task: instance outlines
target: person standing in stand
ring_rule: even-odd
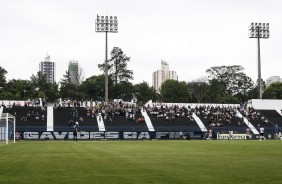
[[[77,133],[79,130],[79,124],[76,120],[74,127],[73,125],[73,142],[75,140],[77,143]]]

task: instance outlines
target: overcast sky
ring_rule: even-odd
[[[95,33],[95,19],[97,14],[118,16],[119,32],[109,34],[108,39],[109,52],[114,47],[120,47],[131,60],[128,66],[134,73],[134,84],[146,81],[152,85],[152,72],[161,68],[161,60],[167,61],[171,70],[176,71],[180,81],[190,81],[206,75],[205,70],[213,66],[232,65],[242,65],[245,69],[245,73],[253,79],[257,80],[257,40],[248,38],[248,27],[251,22],[265,22],[270,23],[270,38],[261,40],[262,77],[264,80],[271,76],[282,76],[282,1],[277,0],[150,0],[22,0],[0,0],[0,66],[7,70],[7,79],[30,79],[31,75],[37,73],[39,68],[39,62],[44,60],[47,53],[51,56],[51,61],[56,62],[56,80],[59,81],[65,73],[71,59],[77,60],[84,71],[85,78],[101,74],[96,65],[105,61],[105,33]]]

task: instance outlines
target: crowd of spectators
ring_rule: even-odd
[[[234,125],[241,126],[243,122],[243,119],[238,117],[236,112],[237,112],[238,107],[236,106],[212,106],[206,105],[208,106],[202,105],[204,106],[196,106],[195,109],[197,116],[200,116],[208,120],[210,129],[211,128],[216,127],[220,127],[233,124]]]
[[[27,114],[22,116],[21,115],[20,120],[24,122],[28,122],[29,120],[33,120],[33,119],[37,121],[41,120],[44,121],[46,117],[45,116],[45,109],[42,109],[38,108],[38,109],[29,111],[26,113]]]
[[[193,107],[189,106],[170,105],[162,104],[153,104],[153,106],[147,106],[146,108],[148,113],[152,115],[156,115],[157,117],[164,118],[169,121],[173,121],[176,119],[174,118],[183,117],[190,119],[188,120],[194,121],[193,114],[194,113],[199,117],[203,118],[204,120],[209,122],[209,126],[210,128],[217,127],[221,127],[225,125],[229,125],[234,123],[235,122],[237,126],[241,126],[243,122],[243,119],[238,117],[236,114],[236,112],[238,108],[237,106],[225,106],[201,105]]]
[[[259,123],[261,123],[265,126],[267,126],[269,123],[268,119],[266,118],[258,112],[258,111],[251,107],[250,107],[246,108],[246,110],[242,109],[241,110],[241,114],[248,119],[249,122],[254,122],[254,121],[258,123],[257,125],[259,129],[260,125]]]
[[[119,117],[124,117],[126,121],[127,120],[132,120],[136,122],[137,123],[144,122],[144,119],[141,113],[141,108],[136,106],[136,104],[129,102],[115,101],[111,102],[91,101],[84,101],[70,100],[66,100],[58,101],[58,102],[54,104],[54,109],[58,110],[67,108],[71,108],[72,110],[71,112],[73,117],[77,117],[80,116],[79,121],[81,123],[83,123],[83,117],[92,118],[102,118],[105,122],[109,122],[110,125],[114,121],[114,117],[118,116]],[[77,108],[79,108],[80,107],[84,109],[83,114],[79,115],[78,114]],[[74,120],[70,120],[70,125],[73,121]]]
[[[22,103],[19,101],[12,101],[14,102],[9,101],[5,103],[6,102],[2,101],[1,105],[3,108],[5,110],[16,117],[16,118],[20,118],[18,119],[23,122],[27,122],[31,120],[35,120],[39,121],[40,120],[44,121],[46,117],[45,118],[46,110],[45,102],[43,107],[42,105],[41,107],[39,99],[38,100],[34,99],[29,99],[31,100],[25,101]],[[18,108],[29,108],[22,111],[17,111],[20,109]],[[27,109],[27,113],[26,111]]]
[[[159,105],[153,105],[152,107],[148,106],[146,108],[147,112],[152,115],[155,115],[160,118],[164,118],[169,121],[173,121],[176,119],[174,118],[185,117],[189,119],[189,120],[194,121],[193,115],[194,109],[192,109],[189,105],[188,107],[176,105],[165,105],[161,104]]]
[[[42,99],[42,104],[40,104],[40,99],[29,99],[26,101],[11,101],[13,102],[9,101],[5,101],[7,102],[2,101],[1,105],[3,108],[12,109],[14,107],[23,107],[21,106],[28,107],[44,107],[46,106],[46,102],[45,99]]]

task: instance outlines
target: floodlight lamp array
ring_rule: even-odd
[[[96,19],[95,26],[96,24],[95,28],[96,32],[108,32],[117,33],[118,31],[118,21],[117,16],[99,16],[98,14]]]
[[[250,26],[249,27],[249,38],[267,38],[265,39],[269,38],[270,34],[269,29],[269,23],[262,23],[252,22]]]

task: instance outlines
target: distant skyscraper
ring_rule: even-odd
[[[51,62],[50,60],[50,56],[48,55],[46,56],[44,61],[40,62],[39,67],[39,71],[41,71],[44,76],[45,74],[47,82],[54,83],[55,83],[55,62]]]
[[[153,86],[156,91],[159,91],[161,87],[162,83],[169,79],[178,80],[178,77],[175,71],[169,71],[169,64],[166,62],[162,60],[161,63],[161,69],[154,72],[153,71],[152,78]]]
[[[71,81],[73,84],[77,84],[79,82],[78,79],[79,81],[78,71],[79,67],[78,65],[78,61],[74,60],[72,60],[69,62],[68,69],[70,76]]]

